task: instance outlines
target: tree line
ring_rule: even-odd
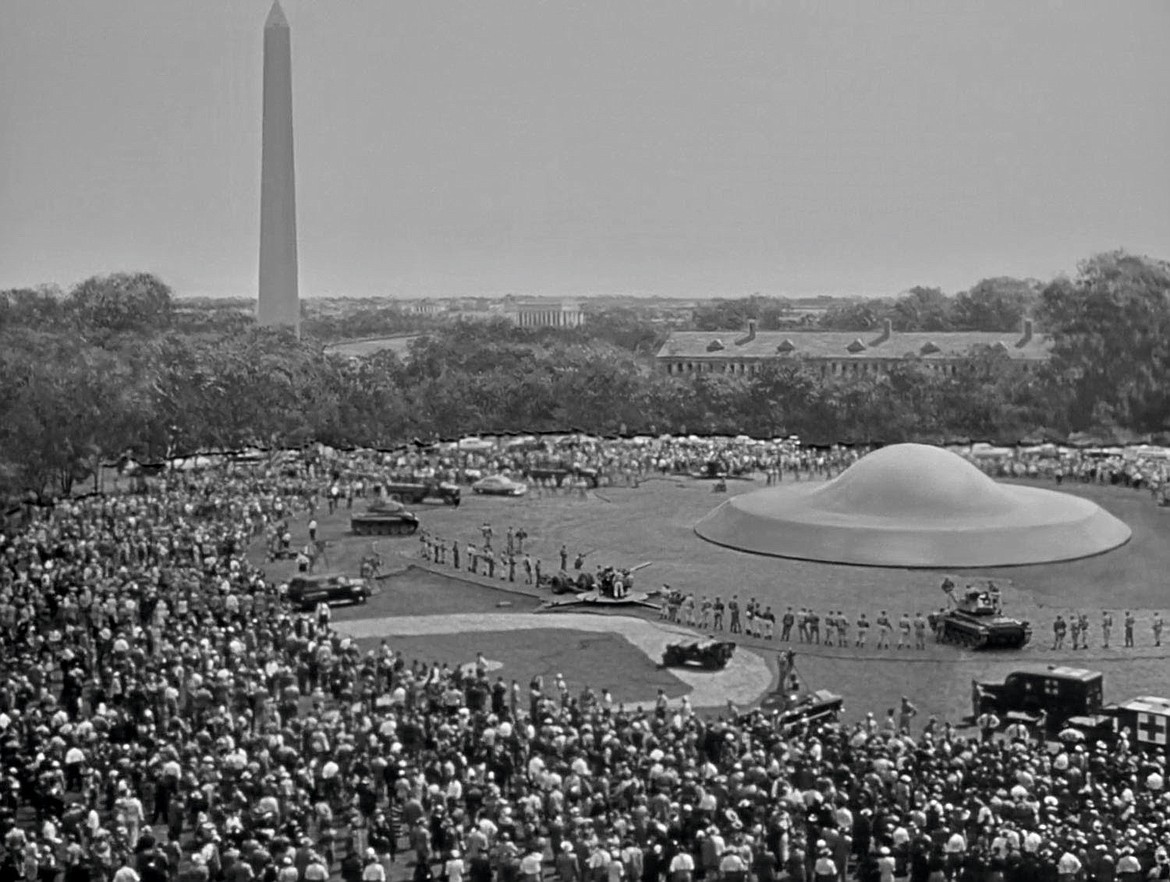
[[[403,359],[386,350],[358,361],[330,353],[310,331],[299,340],[286,331],[258,328],[240,309],[193,309],[150,274],[117,274],[86,279],[67,293],[51,288],[0,292],[0,481],[9,490],[55,493],[93,474],[100,464],[128,455],[146,463],[197,450],[301,445],[309,442],[389,448],[416,438],[427,440],[478,432],[582,430],[600,433],[675,432],[800,436],[812,442],[982,439],[1011,442],[1039,434],[1081,431],[1148,434],[1170,431],[1170,264],[1116,251],[1085,260],[1075,277],[1053,279],[1034,292],[1026,307],[1056,342],[1051,364],[1023,375],[992,353],[973,354],[972,370],[942,377],[908,362],[881,376],[826,381],[797,361],[777,362],[752,375],[709,373],[677,378],[655,370],[652,357],[667,330],[641,322],[635,310],[614,310],[579,329],[519,329],[505,320],[448,323],[419,335]],[[901,299],[873,307],[928,319],[938,298],[911,292],[917,313]],[[950,315],[977,312],[974,301],[951,304]]]

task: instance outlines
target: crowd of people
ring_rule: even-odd
[[[1164,756],[1138,753],[1123,735],[1114,749],[1048,748],[1024,730],[984,742],[931,718],[915,733],[908,718],[780,733],[766,713],[705,717],[661,694],[654,707],[623,707],[591,691],[492,680],[482,659],[423,665],[386,643],[360,645],[320,618],[291,611],[278,584],[249,560],[249,548],[314,519],[330,474],[315,465],[170,473],[135,492],[60,501],[4,527],[0,541],[0,882],[381,882],[392,879],[498,882],[750,882],[908,879],[912,882],[1169,878],[1170,813]],[[520,555],[525,538],[512,532],[513,550]]]
[[[391,453],[365,452],[333,453],[333,466],[340,465],[342,486],[369,484],[370,480],[430,480],[466,484],[490,474],[508,474],[523,478],[541,467],[595,471],[604,483],[630,485],[654,476],[719,474],[762,478],[767,485],[782,481],[832,478],[873,449],[864,445],[808,447],[795,438],[764,440],[746,438],[682,436],[607,438],[576,434],[543,438],[500,439],[496,442],[481,441],[462,448],[459,444],[418,446]],[[954,447],[957,452],[993,476],[1125,486],[1148,492],[1159,502],[1170,484],[1170,453],[1158,448],[1074,448],[1048,444],[1014,448]],[[535,487],[543,482],[529,477]]]

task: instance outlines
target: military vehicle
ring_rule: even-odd
[[[461,489],[456,485],[445,482],[392,482],[384,486],[384,493],[390,501],[413,505],[417,505],[429,499],[438,500],[447,505],[458,506],[461,501]]]
[[[1012,672],[1001,682],[972,681],[972,717],[976,719],[984,713],[991,712],[1000,717],[1001,723],[1024,722],[1044,737],[1065,742],[1082,742],[1114,744],[1122,731],[1126,731],[1132,747],[1170,755],[1170,699],[1156,696],[1141,696],[1118,703],[1104,704],[1104,678],[1101,672],[1061,665],[1037,665]]]
[[[789,650],[779,658],[779,686],[761,700],[760,711],[773,716],[772,724],[779,733],[786,734],[815,723],[831,724],[837,722],[843,707],[843,697],[828,690],[811,691],[804,688],[795,672],[795,651]]]
[[[1067,666],[1048,665],[1030,667],[1009,673],[1003,682],[972,681],[972,709],[974,719],[987,712],[996,714],[1006,723],[1007,715],[1053,732],[1060,730],[1072,717],[1090,717],[1101,712],[1103,701],[1103,675],[1099,672]]]
[[[320,601],[329,604],[344,602],[365,604],[371,593],[365,578],[355,578],[340,574],[321,574],[295,577],[289,583],[287,598],[294,607],[303,610],[314,609]]]
[[[709,640],[685,641],[669,644],[664,651],[661,666],[666,667],[683,667],[696,666],[709,670],[717,670],[725,668],[733,655],[737,645],[733,642]]]
[[[596,489],[600,482],[600,476],[597,469],[586,467],[578,467],[555,460],[545,462],[529,467],[525,474],[529,479],[538,481],[552,480],[559,489],[566,479],[581,479],[592,489]]]
[[[548,587],[554,594],[581,593],[591,590],[594,586],[593,574],[579,573],[575,578],[562,570],[550,576],[542,574],[538,588]]]
[[[968,586],[959,598],[955,598],[954,584],[948,580],[943,585],[943,589],[951,599],[953,606],[939,615],[936,624],[936,635],[939,642],[955,644],[970,649],[1005,648],[1021,648],[1029,642],[1032,632],[1030,623],[1003,615],[997,592]]]
[[[420,522],[414,514],[406,510],[402,504],[388,500],[376,500],[368,505],[367,512],[351,515],[351,531],[357,535],[370,535],[403,536],[412,535],[417,532]]]

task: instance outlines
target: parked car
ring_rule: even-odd
[[[343,603],[365,604],[370,595],[370,590],[366,580],[341,574],[322,574],[294,577],[289,584],[287,598],[293,606],[302,610],[311,610],[323,601],[328,604]]]
[[[482,495],[493,495],[517,497],[526,494],[528,489],[527,485],[503,475],[494,475],[480,479],[471,485],[474,493]]]

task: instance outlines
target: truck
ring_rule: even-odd
[[[437,500],[447,505],[459,506],[461,499],[461,489],[456,485],[445,482],[395,481],[385,485],[384,489],[385,497],[391,501],[412,505],[417,505],[429,499]]]
[[[525,471],[525,475],[530,479],[536,481],[551,480],[557,488],[561,487],[566,479],[584,481],[586,485],[592,489],[596,489],[600,483],[600,474],[597,469],[589,467],[579,467],[563,461],[553,460],[546,460],[528,467]]]
[[[1050,733],[1059,732],[1074,717],[1091,717],[1103,709],[1103,675],[1099,672],[1069,666],[1053,665],[1038,665],[1009,673],[1003,682],[972,681],[972,714],[975,719],[985,713],[993,713],[1005,723],[1009,715],[1032,726],[1041,728]]]

